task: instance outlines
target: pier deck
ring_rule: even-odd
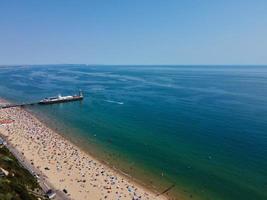
[[[32,105],[30,106],[38,104],[40,102],[34,102],[32,103],[28,103],[14,104],[10,104],[0,105],[0,109],[10,108],[15,107],[22,107]]]

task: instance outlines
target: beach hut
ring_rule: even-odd
[[[50,199],[54,198],[56,195],[56,193],[51,189],[50,189],[46,192],[46,196]]]

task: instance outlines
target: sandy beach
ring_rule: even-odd
[[[30,161],[32,165],[38,169],[57,190],[65,191],[70,199],[80,200],[93,199],[112,199],[116,200],[129,199],[168,199],[164,196],[158,196],[153,192],[147,189],[139,184],[120,174],[83,151],[54,131],[46,126],[31,114],[23,109],[19,108],[10,108],[6,109],[0,109],[0,120],[10,122],[0,126],[0,134],[4,136],[11,145],[24,155],[26,159]],[[4,103],[6,101],[2,100],[0,102]]]

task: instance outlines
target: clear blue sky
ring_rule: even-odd
[[[115,64],[267,64],[267,0],[155,0],[50,0],[0,0],[0,64],[39,64],[56,63]]]

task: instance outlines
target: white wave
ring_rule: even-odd
[[[125,103],[123,102],[116,101],[110,100],[104,100],[105,102],[118,104],[121,105],[123,105]]]

